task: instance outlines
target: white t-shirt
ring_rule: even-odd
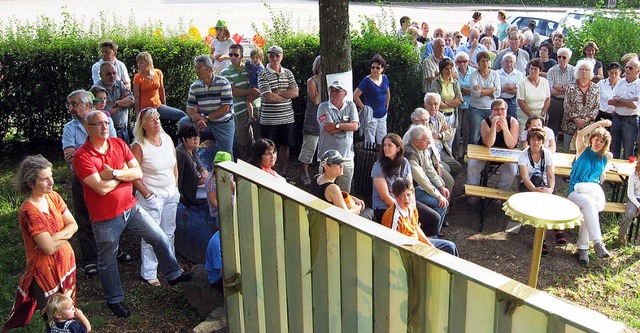
[[[525,149],[521,154],[518,161],[518,166],[522,165],[526,166],[530,177],[536,173],[541,174],[545,183],[548,184],[546,172],[550,166],[554,166],[553,159],[553,153],[548,149],[543,147],[542,149],[544,154],[544,166],[545,164],[544,172],[542,172],[542,159],[538,162],[534,162],[532,166],[529,157],[529,148]]]
[[[550,139],[555,137],[553,130],[545,126],[544,125],[543,130],[545,132],[546,138],[545,142],[542,147],[549,148],[550,144]],[[527,140],[528,131],[526,130],[520,134],[520,142],[526,142]]]

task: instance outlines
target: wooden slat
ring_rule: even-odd
[[[478,186],[465,184],[465,194],[468,195],[483,197],[498,199],[502,199],[505,200],[509,198],[509,197],[517,192],[508,191],[492,188]]]
[[[372,316],[373,312],[373,283],[372,264],[373,266],[372,242],[371,238],[351,227],[343,226],[341,232],[341,285],[342,291],[341,295],[342,305],[342,332],[359,332],[363,333],[372,332],[374,319]]]
[[[426,281],[425,280],[426,297],[426,308],[424,312],[427,326],[425,331],[430,332],[453,332],[447,330],[449,316],[454,314],[449,312],[451,281],[451,274],[444,268],[427,262]]]
[[[242,287],[244,311],[244,317],[245,327],[247,332],[266,332],[265,323],[265,310],[263,284],[263,276],[261,256],[261,244],[259,214],[258,199],[258,189],[256,185],[247,180],[240,178],[237,183],[237,202],[242,203],[241,209],[237,211],[238,221],[238,229],[241,261]]]
[[[605,205],[604,211],[608,212],[621,213],[625,213],[626,208],[626,204],[622,203],[620,203],[606,202]]]
[[[282,201],[281,197],[270,191],[264,188],[260,188],[259,193],[260,215],[260,227],[261,247],[263,270],[264,300],[265,306],[266,332],[283,333],[289,332],[287,316],[286,284],[285,271],[283,217]]]
[[[216,172],[216,183],[218,203],[218,210],[226,213],[219,215],[220,237],[222,250],[223,272],[223,282],[231,278],[235,275],[240,273],[241,269],[240,260],[237,218],[235,212],[233,199],[234,195],[231,188],[231,175],[228,171],[218,168]],[[242,293],[226,291],[225,295],[227,310],[227,316],[228,332],[233,333],[238,333],[245,332],[244,321],[243,298]]]
[[[377,333],[389,333],[406,332],[407,328],[408,308],[407,310],[408,295],[407,273],[404,268],[402,259],[398,248],[389,246],[389,244],[379,241],[374,241],[374,266],[373,270],[374,292],[374,331]]]
[[[285,222],[286,228],[284,228],[286,242],[285,247],[287,289],[289,332],[313,332],[311,269],[311,264],[309,228],[309,222],[307,216],[305,207],[300,205],[293,201],[285,199],[284,202]]]

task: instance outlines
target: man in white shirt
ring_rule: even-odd
[[[616,85],[614,89],[614,97],[608,100],[608,104],[615,107],[611,130],[612,137],[611,148],[614,158],[622,158],[626,159],[630,156],[634,155],[634,146],[638,132],[638,108],[640,92],[640,81],[638,77],[640,70],[640,61],[636,59],[632,59],[627,64],[625,68],[625,78],[620,80]]]
[[[100,80],[100,67],[104,61],[108,61],[114,64],[116,68],[116,80],[121,80],[127,89],[131,90],[131,81],[129,76],[128,71],[124,63],[116,59],[118,47],[117,43],[110,40],[104,40],[100,45],[102,55],[100,60],[92,65],[92,75],[93,85],[97,85]]]

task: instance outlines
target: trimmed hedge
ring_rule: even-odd
[[[466,0],[457,1],[453,0],[447,0],[447,3],[443,3],[438,0],[404,0],[402,1],[385,1],[382,3],[389,3],[393,4],[400,3],[435,3],[440,4],[444,7],[459,5],[501,5],[522,6],[523,4],[522,0],[478,0],[474,1]],[[545,6],[580,7],[585,6],[590,7],[594,7],[602,3],[602,0],[531,0],[526,2],[526,6]],[[636,8],[640,7],[640,1],[636,0],[630,0],[628,1],[624,1],[625,5]],[[372,3],[380,3],[380,0],[352,0],[353,2]],[[619,5],[622,1],[618,1]]]

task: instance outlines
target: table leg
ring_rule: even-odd
[[[533,247],[531,265],[529,278],[528,285],[533,288],[536,288],[540,263],[542,247],[543,242],[546,230],[547,229],[543,227],[536,228],[536,229]]]

